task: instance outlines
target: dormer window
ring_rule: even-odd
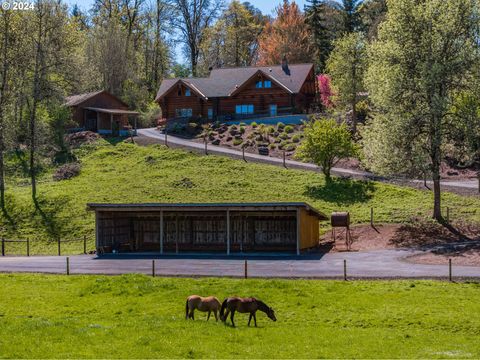
[[[267,88],[271,88],[272,86],[272,84],[270,80],[265,80],[264,83],[264,87]]]
[[[263,84],[261,80],[260,80],[256,82],[256,88],[262,88],[263,86]]]
[[[190,95],[191,97],[191,91],[188,87],[185,91],[185,96],[189,97]]]

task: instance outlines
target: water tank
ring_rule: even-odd
[[[349,227],[350,223],[350,217],[349,212],[335,212],[331,214],[331,226],[334,227]]]

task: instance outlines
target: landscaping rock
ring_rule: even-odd
[[[57,169],[53,176],[54,181],[58,181],[70,179],[80,174],[80,164],[78,163],[69,163],[64,165],[63,165]]]

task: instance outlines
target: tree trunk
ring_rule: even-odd
[[[433,116],[432,123],[430,131],[431,141],[431,151],[430,155],[432,164],[431,163],[433,185],[434,195],[434,201],[433,218],[441,223],[443,220],[441,209],[441,194],[440,177],[441,155],[441,145],[442,141],[441,124],[441,118],[438,116]]]
[[[356,135],[357,131],[357,119],[356,102],[356,98],[352,103],[352,131],[353,135]]]
[[[9,11],[4,11],[3,18],[4,22],[3,33],[2,60],[2,81],[0,85],[0,208],[5,211],[5,189],[4,166],[4,152],[5,148],[4,139],[4,123],[5,125],[4,116],[4,109],[6,102],[7,77],[8,75],[8,47],[9,25]]]

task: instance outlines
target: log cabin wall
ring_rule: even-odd
[[[102,248],[104,252],[147,252],[151,251],[159,252],[161,248],[166,252],[197,251],[227,251],[227,211],[163,211],[163,241],[161,245],[161,231],[162,223],[159,211],[97,211],[97,248]],[[297,245],[297,211],[229,211],[230,235],[230,245],[229,250],[233,252],[266,251],[296,251]],[[319,224],[318,217],[311,214],[307,210],[300,209],[300,250],[314,247],[318,244]]]
[[[85,127],[85,117],[84,112],[87,111],[85,108],[90,107],[96,108],[115,109],[128,110],[128,106],[113,96],[105,92],[103,92],[83,102],[77,106],[72,107],[72,119],[81,127]],[[128,124],[128,117],[122,118],[122,123],[124,122]],[[110,119],[108,119],[108,124],[110,124]],[[107,128],[110,129],[110,126]]]

